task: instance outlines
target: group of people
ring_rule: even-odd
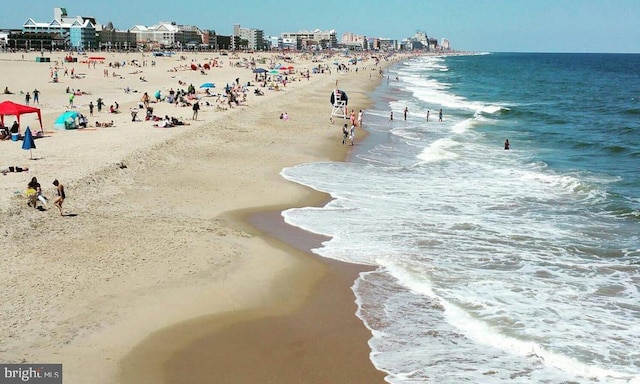
[[[342,128],[342,145],[349,145],[353,146],[355,138],[355,130],[357,126],[362,127],[364,114],[361,109],[356,116],[355,110],[351,110],[349,115],[350,121],[350,126],[345,123]],[[333,117],[331,117],[330,120],[333,125],[334,122]],[[345,115],[347,113],[345,110]]]
[[[406,108],[403,111],[403,117],[406,122],[409,112],[408,107],[404,107]],[[441,122],[443,121],[443,111],[441,108],[438,113],[438,121]],[[393,111],[390,111],[389,121],[393,121],[394,120]],[[426,117],[426,121],[429,121],[430,115],[430,110],[428,110],[427,113]]]
[[[40,92],[38,89],[34,89],[32,93],[28,92],[25,95],[25,103],[26,105],[30,105],[30,102],[33,96],[33,103],[35,104],[39,104],[39,96]]]
[[[48,200],[43,194],[41,186],[36,177],[32,177],[31,181],[28,183],[26,192],[27,198],[27,203],[29,207],[38,208],[38,203],[39,201],[46,211]],[[61,215],[63,215],[62,205],[66,197],[64,186],[56,179],[52,183],[56,189],[56,197],[54,198],[53,203],[59,210]],[[8,170],[13,170],[10,172],[17,172],[28,171],[28,167],[17,167],[9,167]],[[4,170],[2,174],[6,174]]]
[[[354,144],[355,132],[355,125],[353,124],[352,123],[350,129],[346,123],[343,126],[342,131],[343,135],[342,144],[345,145],[349,145],[353,146]]]
[[[19,134],[19,125],[17,121],[14,121],[13,126],[12,124],[11,128],[4,126],[1,122],[0,125],[0,140],[7,140],[11,139],[12,134],[20,135]]]
[[[154,116],[152,120],[157,121],[159,122],[153,125],[154,127],[163,128],[167,128],[184,125],[191,125],[188,123],[186,123],[182,121],[175,117],[170,117],[167,115],[165,115],[164,118],[160,119]]]

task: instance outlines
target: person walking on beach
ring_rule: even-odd
[[[75,96],[74,92],[73,94],[72,92],[69,97],[69,108],[73,108],[73,104]]]
[[[352,124],[350,128],[349,135],[349,139],[351,147],[352,146],[354,145],[355,131],[355,125]]]
[[[54,205],[59,208],[61,216],[63,216],[62,205],[66,197],[64,189],[64,187],[56,178],[53,182],[53,184],[56,188],[56,196],[54,200]]]
[[[408,107],[405,107],[404,112],[404,119],[406,122],[407,118],[408,112]]]
[[[89,115],[92,116],[93,116],[94,106],[93,102],[91,101],[90,100],[89,107]]]
[[[441,108],[439,111],[439,120],[437,121],[442,122],[443,120],[443,112]]]
[[[359,110],[358,117],[357,116],[358,126],[362,128],[363,118],[363,111],[361,110]]]
[[[196,100],[193,105],[192,109],[193,111],[193,115],[192,119],[195,120],[197,120],[198,114],[198,112],[200,108],[199,102]]]
[[[349,132],[348,131],[348,127],[346,123],[343,125],[342,132],[343,134],[342,145],[345,145],[348,137]]]
[[[29,105],[29,104],[31,97],[30,93],[28,91],[25,96],[25,104],[28,105]]]
[[[96,107],[97,105],[97,111],[100,113],[102,109],[103,105],[104,107],[104,102],[102,98],[99,98],[98,97]]]

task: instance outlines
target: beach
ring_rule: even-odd
[[[360,71],[340,74],[330,67],[335,58],[327,57],[323,63],[333,71],[304,78],[300,73],[319,64],[297,55],[286,62],[293,66],[288,83],[257,97],[252,92],[256,85],[248,86],[246,105],[231,106],[214,102],[227,84],[254,82],[255,76],[246,63],[260,54],[221,55],[200,53],[161,57],[107,53],[102,63],[63,63],[64,53],[53,53],[50,63],[35,62],[38,54],[4,53],[0,58],[11,94],[2,99],[24,104],[24,93],[39,89],[44,136],[35,139],[36,149],[24,151],[17,142],[1,141],[0,165],[29,167],[29,171],[0,176],[0,211],[4,241],[1,261],[0,362],[63,363],[65,381],[91,383],[177,382],[210,382],[212,372],[224,382],[252,382],[264,376],[275,382],[353,382],[353,377],[368,382],[383,382],[384,374],[372,367],[367,342],[371,335],[357,317],[351,283],[364,267],[324,261],[308,252],[323,239],[285,225],[278,213],[285,208],[324,204],[330,197],[281,178],[282,168],[308,162],[345,159],[349,148],[341,145],[340,121],[331,125],[329,97],[336,84],[349,93],[349,109],[367,109],[367,93],[381,81],[371,59],[358,64]],[[201,103],[198,120],[191,120],[192,109],[163,102],[151,103],[156,116],[170,115],[188,124],[171,128],[153,127],[157,122],[144,120],[144,110],[139,108],[141,96],[185,87],[194,84]],[[53,130],[53,122],[69,105],[68,87],[77,92],[71,109],[89,115],[88,102],[103,98],[106,108],[90,117],[87,129]],[[37,177],[49,201],[46,211],[27,207],[24,193],[30,178]],[[53,204],[55,178],[64,184],[67,196],[61,214]],[[40,130],[35,114],[21,116],[21,129]],[[201,64],[215,59],[222,65],[203,72],[186,68],[190,63]],[[265,65],[285,63],[274,54],[264,54]],[[199,85],[206,81],[216,84],[207,97]],[[59,82],[51,82],[52,70],[57,59]],[[131,121],[130,108],[136,108],[142,121]],[[106,113],[107,108],[117,102],[121,113]],[[112,127],[95,127],[95,122],[114,122]],[[115,62],[127,64],[116,69],[107,65]],[[13,123],[13,116],[5,116],[5,125]],[[75,78],[63,73],[73,68]],[[278,119],[286,111],[289,119]]]

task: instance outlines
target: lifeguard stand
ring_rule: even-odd
[[[330,118],[332,119],[335,117],[346,119],[348,118],[348,111],[347,106],[348,102],[348,98],[345,92],[336,88],[331,95],[330,101],[332,106],[332,110]]]

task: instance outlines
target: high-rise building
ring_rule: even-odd
[[[238,24],[234,24],[234,37],[238,37],[240,41],[246,41],[246,47],[247,49],[258,50],[268,50],[268,45],[264,38],[264,31],[259,29],[247,28],[243,28]],[[234,49],[240,49],[246,48],[241,46],[234,46]],[[234,38],[234,43],[236,40]]]
[[[333,48],[337,47],[337,38],[335,30],[322,31],[317,29],[312,31],[286,32],[282,33],[281,36],[283,39],[290,39],[297,42],[297,49],[310,48],[308,47],[316,46],[320,48]]]

